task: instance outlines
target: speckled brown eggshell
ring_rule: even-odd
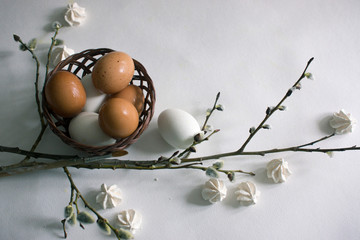
[[[58,71],[50,77],[46,84],[45,89],[45,96],[48,104],[51,110],[55,113],[63,117],[67,118],[72,117],[76,115],[81,112],[86,102],[86,93],[84,88],[81,82],[78,77],[74,74],[70,72],[66,71]]]
[[[98,60],[94,66],[92,73],[92,80],[95,87],[104,93],[109,94],[113,94],[120,91],[128,86],[134,74],[135,68],[133,59],[127,54],[123,52],[110,52]]]
[[[109,98],[101,107],[99,113],[99,124],[102,130],[108,135],[116,139],[128,137],[130,135],[137,129],[139,121],[138,113],[136,109],[133,104],[126,100],[121,98]]]
[[[112,95],[111,97],[114,98],[121,98],[127,100],[133,104],[137,110],[140,115],[143,110],[144,106],[144,95],[142,90],[140,87],[133,85],[129,85],[119,92]]]

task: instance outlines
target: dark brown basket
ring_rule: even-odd
[[[151,79],[143,65],[134,59],[135,68],[135,72],[130,84],[132,84],[140,87],[143,91],[145,99],[144,108],[143,112],[139,115],[139,124],[136,130],[129,136],[125,138],[119,139],[112,145],[97,147],[85,145],[75,141],[69,137],[68,126],[71,119],[67,118],[63,118],[51,111],[46,100],[44,88],[42,94],[42,106],[44,114],[49,126],[54,133],[61,138],[63,142],[77,149],[93,155],[103,155],[118,151],[123,149],[137,141],[141,134],[147,127],[154,114],[154,107],[156,99],[155,96],[155,90]],[[87,74],[91,73],[93,67],[97,60],[106,54],[115,50],[104,48],[99,49],[90,49],[71,56],[59,63],[48,75],[44,85],[45,86],[48,79],[56,72],[62,70],[66,70],[71,72],[78,76],[80,79]]]

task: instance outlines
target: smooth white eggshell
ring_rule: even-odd
[[[92,80],[91,74],[87,74],[81,80],[85,90],[86,94],[86,103],[83,109],[84,112],[98,112],[101,105],[104,101],[106,97],[106,94],[100,92],[99,90],[94,87]]]
[[[69,133],[71,138],[78,142],[86,145],[95,146],[101,146],[113,144],[117,141],[110,137],[103,132],[100,127],[98,121],[98,114],[93,112],[82,112],[79,114],[70,121],[69,128]]]
[[[188,147],[193,143],[195,135],[201,132],[200,126],[195,118],[191,115],[183,110],[171,108],[172,109],[167,109],[160,113],[158,120],[158,127],[160,134],[166,142],[176,148],[184,149]]]

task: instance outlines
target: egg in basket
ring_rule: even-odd
[[[42,100],[42,106],[45,117],[52,131],[67,144],[77,149],[93,155],[102,155],[121,150],[125,148],[136,141],[147,127],[154,114],[155,96],[155,90],[151,79],[143,65],[139,62],[133,59],[126,53],[104,48],[100,49],[90,49],[73,55],[59,63],[48,75],[44,85]]]

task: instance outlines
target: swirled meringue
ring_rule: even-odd
[[[141,228],[142,219],[142,215],[133,209],[128,209],[130,210],[123,211],[119,213],[117,217],[118,219],[118,225],[122,228],[124,228],[131,231],[133,233],[134,233],[139,229]]]
[[[280,158],[281,159],[274,159],[270,161],[267,165],[267,176],[268,178],[272,178],[275,183],[281,183],[286,181],[288,177],[292,174],[288,167],[288,161],[287,163],[284,159]]]
[[[86,18],[86,13],[85,8],[80,7],[76,2],[72,3],[69,3],[64,17],[67,23],[71,26],[77,26],[83,23]]]
[[[75,53],[73,49],[68,48],[64,45],[65,46],[59,47],[54,49],[52,53],[52,62],[55,67],[60,61],[61,61],[74,54]]]
[[[239,184],[237,188],[239,189],[236,191],[235,192],[236,197],[237,195],[237,200],[241,202],[246,202],[255,204],[257,201],[257,199],[260,195],[260,191],[258,191],[255,184],[249,181],[247,181]]]
[[[112,185],[108,188],[106,184],[105,183],[101,185],[101,190],[102,190],[96,197],[96,202],[101,204],[104,209],[108,208],[112,208],[118,205],[122,200],[122,198],[120,190],[117,186],[118,185]]]
[[[339,113],[334,113],[332,118],[329,123],[330,123],[330,126],[335,129],[335,133],[338,134],[342,134],[349,133],[353,131],[357,122],[356,119],[352,118],[351,114],[350,113],[346,113],[343,109],[338,112]]]
[[[212,178],[206,182],[202,190],[202,196],[204,200],[208,200],[209,202],[214,203],[221,201],[225,198],[227,193],[227,189],[223,181],[215,178]]]

